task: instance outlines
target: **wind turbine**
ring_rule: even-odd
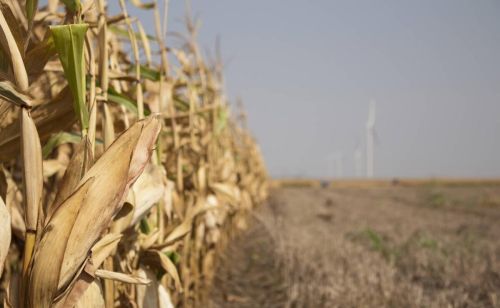
[[[375,130],[376,108],[376,104],[374,100],[370,101],[368,117],[366,124],[366,176],[369,178],[373,178],[374,174],[374,144]]]

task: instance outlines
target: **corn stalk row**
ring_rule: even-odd
[[[187,34],[176,34],[177,48],[166,41],[167,3],[119,0],[120,12],[111,15],[106,0],[49,0],[46,6],[40,8],[36,0],[0,0],[0,300],[5,307],[193,307],[202,303],[214,272],[214,262],[217,252],[235,229],[244,228],[247,214],[267,197],[267,175],[259,148],[247,130],[243,111],[232,115],[224,90],[220,56],[209,62],[202,56],[196,38],[199,26],[188,14],[186,18]],[[129,13],[137,9],[146,11],[155,22],[155,34],[147,34],[141,22]]]

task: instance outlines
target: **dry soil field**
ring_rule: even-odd
[[[211,305],[215,307],[500,307],[500,187],[495,185],[457,185],[449,186],[426,184],[408,187],[392,186],[322,188],[300,187],[287,187],[273,189],[269,202],[255,213],[248,229],[240,234],[231,242],[218,262],[218,271],[211,293]]]

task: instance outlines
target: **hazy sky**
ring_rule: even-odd
[[[322,177],[332,175],[327,162],[334,152],[342,152],[344,157],[344,176],[353,176],[353,151],[358,143],[364,144],[364,129],[370,98],[377,101],[377,132],[379,139],[375,149],[375,175],[382,177],[473,176],[482,177],[500,176],[500,1],[476,0],[434,0],[394,1],[274,0],[192,0],[193,11],[199,15],[203,23],[200,35],[202,46],[212,49],[217,35],[221,36],[228,92],[231,98],[242,96],[249,114],[250,127],[261,145],[272,176],[300,176]],[[169,29],[179,30],[184,12],[184,1],[171,0]]]

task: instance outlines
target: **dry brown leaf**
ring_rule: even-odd
[[[182,292],[182,286],[179,274],[177,269],[175,265],[165,254],[160,251],[153,249],[145,251],[145,258],[150,262],[156,266],[160,266],[173,278],[175,285],[176,289],[180,292]]]
[[[4,304],[7,304],[4,306],[11,308],[15,308],[20,307],[19,294],[20,294],[19,289],[21,277],[20,273],[13,273],[13,274],[10,278],[9,284],[6,288],[6,293],[5,300]]]
[[[5,260],[7,256],[9,249],[11,238],[11,227],[10,216],[6,206],[1,196],[0,199],[0,278],[2,275]]]
[[[199,198],[197,202],[194,207],[190,207],[186,216],[180,225],[173,229],[168,235],[164,241],[159,247],[164,247],[170,244],[175,241],[180,239],[186,235],[191,231],[194,218],[205,211],[216,208],[218,203],[214,203],[213,198],[209,196],[209,198]]]
[[[134,192],[134,211],[133,218],[130,225],[135,225],[150,209],[155,204],[163,197],[165,190],[164,178],[165,174],[162,167],[157,165],[149,164],[147,165],[144,171],[131,188]]]
[[[41,240],[37,245],[33,257],[32,266],[30,273],[29,302],[33,308],[35,304],[39,307],[51,307],[54,298],[58,289],[59,277],[61,270],[64,255],[68,242],[68,236],[79,214],[81,207],[94,180],[92,177],[79,187],[54,213],[49,222],[43,230],[41,236]]]
[[[43,176],[44,178],[49,177],[66,169],[66,165],[59,160],[57,159],[51,159],[47,160],[43,160]]]
[[[87,289],[80,298],[78,302],[74,307],[77,308],[90,308],[88,307],[97,308],[104,308],[105,306],[104,297],[103,293],[102,286],[99,280],[96,280],[91,283]]]
[[[147,120],[139,122],[121,135],[88,172],[81,181],[76,193],[56,209],[45,228],[34,256],[33,266],[31,271],[30,294],[30,301],[38,303],[42,307],[49,307],[57,291],[66,289],[71,280],[84,263],[92,246],[104,228],[108,226],[113,216],[119,208],[120,201],[127,188],[137,178],[147,162],[153,145],[159,131],[159,123],[154,117]],[[49,267],[53,268],[51,276],[43,273]],[[108,183],[117,183],[111,190]],[[120,154],[124,158],[119,161]]]
[[[156,276],[153,272],[141,266],[138,271],[138,276],[149,279],[153,282],[151,284],[146,286],[142,285],[136,285],[137,298],[137,302],[138,308],[174,308],[174,306],[170,297],[170,296],[166,290],[162,285],[157,282]]]
[[[97,277],[104,279],[108,279],[125,283],[130,284],[137,284],[146,285],[151,283],[151,280],[137,276],[134,276],[122,273],[121,273],[99,269],[95,273]]]
[[[8,81],[0,81],[0,101],[2,100],[11,104],[16,105],[20,107],[31,107],[32,103],[31,102],[32,99],[23,93],[18,89],[17,90],[15,85]]]
[[[51,57],[55,55],[55,50],[51,36],[47,36],[45,40],[39,43],[34,47],[30,49],[26,55],[25,60],[27,70],[29,75],[32,80],[42,74],[45,66]]]
[[[51,206],[47,209],[46,220],[47,221],[60,204],[74,191],[85,173],[92,164],[92,158],[89,142],[87,138],[83,138],[79,144],[74,148],[74,152],[68,165],[56,195],[56,197]]]
[[[232,205],[237,205],[239,202],[241,197],[240,195],[240,191],[237,186],[226,183],[214,183],[209,185],[209,187],[213,190],[220,200],[225,200],[231,204]]]
[[[121,207],[121,201],[128,188],[138,177],[148,161],[153,147],[159,132],[160,124],[156,118],[151,117],[143,121],[137,122],[121,135],[117,139],[84,176],[82,182],[94,177],[94,181],[80,213],[69,236],[59,283],[60,288],[66,285],[77,270],[85,260],[89,251],[103,230],[108,227],[113,217]]]
[[[6,175],[5,181],[6,179],[7,191],[2,193],[3,196],[5,193],[5,203],[9,212],[11,219],[11,223],[12,231],[13,235],[20,239],[24,240],[25,236],[26,227],[25,226],[23,209],[21,204],[22,194],[10,175],[4,169],[2,174]]]
[[[72,281],[71,288],[66,289],[55,298],[54,308],[63,308],[74,307],[81,297],[92,283],[95,281],[95,273],[96,269],[93,265],[89,258],[81,269]]]
[[[13,23],[9,25],[1,9],[0,11],[0,30],[2,33],[1,37],[0,42],[4,50],[8,52],[10,57],[12,67],[14,74],[15,83],[22,91],[26,91],[28,88],[28,79],[22,56],[18,43],[15,38],[12,31],[11,27],[18,26]]]
[[[41,205],[42,198],[43,182],[42,152],[39,137],[33,120],[30,115],[28,110],[21,108],[21,118],[22,144],[21,150],[23,161],[24,202],[25,206],[26,222],[26,226],[28,230],[36,230],[38,219],[38,212]]]
[[[68,128],[73,124],[76,119],[72,107],[72,97],[68,87],[66,87],[55,97],[49,101],[33,108],[31,112],[31,115],[35,122],[41,142],[47,140],[52,134]],[[0,130],[0,161],[8,161],[16,157],[19,153],[20,139],[20,132],[19,128],[20,122],[20,118],[17,114],[14,121]]]
[[[92,260],[95,267],[98,268],[111,253],[111,252],[115,250],[122,236],[121,234],[117,234],[109,233],[99,240],[92,248]]]
[[[134,196],[134,191],[131,189],[129,189],[126,199],[122,207],[119,212],[115,215],[110,231],[112,233],[116,233],[118,234],[123,232],[129,227],[130,227],[134,212],[134,205],[133,207],[135,197]]]

